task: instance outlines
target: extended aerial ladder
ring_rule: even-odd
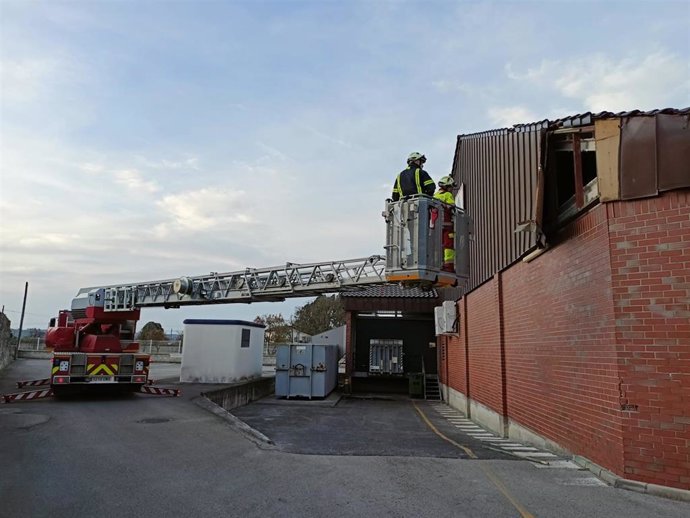
[[[281,266],[201,275],[155,281],[81,288],[72,302],[71,310],[63,310],[46,332],[46,346],[54,349],[53,370],[49,379],[39,381],[56,392],[68,385],[109,384],[150,393],[148,375],[149,358],[138,353],[138,343],[126,343],[134,338],[135,326],[142,308],[153,307],[178,308],[183,306],[271,301],[281,301],[287,298],[315,296],[320,294],[356,290],[372,286],[394,283],[425,288],[454,286],[468,277],[470,220],[462,210],[430,197],[418,195],[395,202],[387,201],[383,215],[387,225],[385,256],[377,255],[362,258],[304,264],[290,263]],[[443,221],[451,220],[454,228],[455,271],[443,271]],[[18,399],[30,399],[26,393],[11,395]]]
[[[172,308],[193,305],[282,301],[287,298],[314,296],[321,294],[360,289],[369,286],[396,283],[425,287],[454,286],[468,277],[468,240],[470,229],[470,220],[458,207],[450,207],[435,199],[419,195],[396,202],[387,202],[383,215],[387,224],[386,256],[374,255],[362,258],[304,264],[290,263],[280,266],[223,273],[213,272],[207,275],[189,276],[166,280],[81,289],[73,303],[73,309],[87,305],[102,305],[105,312],[130,310],[135,308],[156,307]],[[452,211],[455,231],[455,272],[442,270],[442,219],[437,216],[444,211]]]

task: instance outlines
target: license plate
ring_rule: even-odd
[[[110,383],[115,381],[115,380],[114,376],[92,376],[88,378],[90,384],[91,383]]]

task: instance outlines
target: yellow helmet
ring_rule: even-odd
[[[407,163],[409,164],[413,162],[418,162],[422,164],[426,161],[426,157],[422,154],[418,152],[411,152],[407,159]]]
[[[446,175],[446,176],[441,177],[438,182],[438,186],[446,188],[451,188],[456,184],[451,176]]]

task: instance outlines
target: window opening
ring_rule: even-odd
[[[599,197],[596,164],[596,151],[593,127],[585,128],[556,130],[549,137],[548,179],[550,200],[548,204],[549,218],[552,222],[563,223],[582,210]]]
[[[251,330],[249,329],[242,329],[241,344],[241,348],[246,348],[250,347],[250,340]]]

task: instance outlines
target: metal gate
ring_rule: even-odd
[[[403,362],[403,340],[395,339],[371,339],[369,353],[369,374],[388,374],[401,375],[404,373]]]

